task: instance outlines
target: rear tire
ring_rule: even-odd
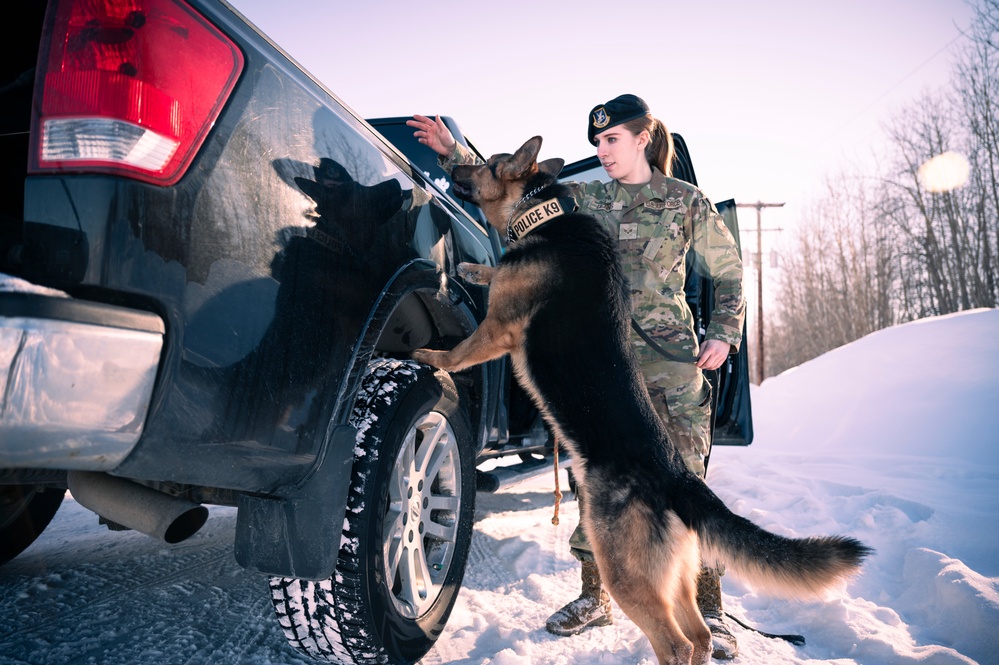
[[[358,394],[350,421],[358,431],[344,530],[340,541],[337,567],[331,579],[317,582],[286,578],[271,578],[272,597],[278,617],[290,644],[310,657],[347,665],[414,663],[430,650],[443,630],[455,602],[464,572],[472,534],[475,491],[473,441],[470,425],[453,383],[430,368],[410,361],[379,360],[370,364]]]
[[[64,498],[65,490],[31,485],[0,486],[0,566],[17,556],[33,543],[48,525],[58,510]]]

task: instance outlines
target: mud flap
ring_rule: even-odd
[[[342,533],[354,453],[356,430],[353,426],[340,426],[332,433],[322,463],[303,484],[282,489],[279,496],[244,496],[239,497],[235,544],[235,560],[244,568],[269,575],[319,581],[330,578],[336,565]]]

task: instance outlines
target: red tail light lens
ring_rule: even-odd
[[[180,0],[60,0],[50,10],[50,30],[45,33],[36,81],[41,87],[34,110],[31,172],[113,172],[166,186],[180,179],[215,122],[242,69],[244,60],[238,48],[222,33]]]

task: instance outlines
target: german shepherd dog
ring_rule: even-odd
[[[871,550],[853,538],[837,536],[794,539],[776,535],[731,512],[703,481],[686,468],[655,410],[629,342],[630,296],[615,240],[592,216],[575,211],[569,189],[557,182],[563,159],[537,160],[542,138],[534,136],[513,154],[493,155],[485,165],[457,165],[452,172],[455,194],[482,207],[490,224],[508,238],[508,249],[496,268],[466,263],[458,267],[467,280],[491,286],[488,314],[474,332],[450,351],[419,349],[413,359],[452,372],[510,354],[516,374],[559,439],[571,452],[585,515],[583,524],[606,588],[622,610],[648,637],[660,664],[708,663],[711,655],[711,634],[698,610],[694,591],[701,560],[726,563],[737,576],[766,591],[792,597],[814,596],[857,571]]]

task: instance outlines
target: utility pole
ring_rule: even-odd
[[[762,208],[783,207],[786,203],[764,203],[759,201],[755,203],[736,203],[737,207],[750,208],[755,208],[757,212],[757,223],[756,227],[757,239],[757,284],[758,288],[757,301],[757,340],[758,344],[757,363],[757,369],[758,385],[762,383],[764,378],[765,357],[764,336],[762,264],[763,260],[762,249]]]

